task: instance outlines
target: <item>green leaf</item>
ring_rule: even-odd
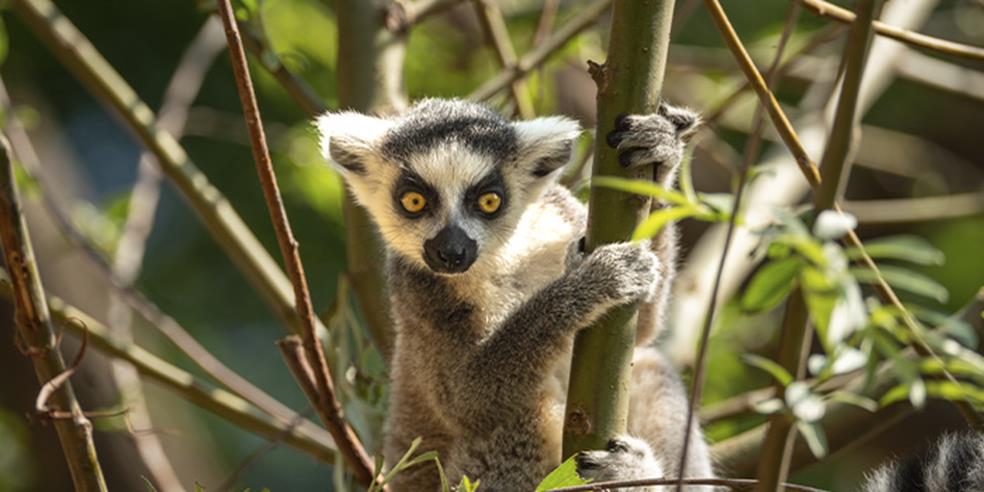
[[[878,403],[872,399],[859,394],[854,393],[844,390],[838,390],[826,396],[831,400],[855,406],[874,413],[878,408]]]
[[[798,430],[803,437],[814,456],[818,458],[823,458],[828,453],[828,446],[824,431],[820,424],[815,422],[810,423],[799,421],[796,424]]]
[[[194,488],[195,492],[206,492],[206,491],[205,487],[198,482],[197,483],[197,479],[194,483]]]
[[[147,492],[158,492],[151,480],[147,477],[143,475],[139,476],[143,482],[144,485]]]
[[[462,476],[461,482],[459,484],[457,491],[462,492],[475,492],[478,488],[480,484],[480,480],[475,482],[471,482],[471,480],[466,476]]]
[[[828,346],[828,335],[831,315],[839,297],[838,293],[832,281],[820,270],[812,266],[807,266],[801,269],[800,283],[810,316],[816,326],[821,341],[827,352],[831,352],[833,348]]]
[[[682,206],[691,206],[694,204],[687,200],[686,196],[679,192],[668,189],[658,184],[645,180],[637,180],[607,176],[599,176],[592,179],[592,186],[596,186],[619,190],[624,192],[647,196],[658,198]]]
[[[879,268],[885,281],[894,288],[933,299],[944,304],[948,298],[948,292],[946,288],[935,280],[923,274],[902,268],[888,265],[880,265]],[[851,274],[860,282],[874,284],[878,282],[874,272],[866,268],[851,268]]]
[[[771,262],[759,270],[750,282],[741,299],[741,308],[747,312],[759,312],[771,310],[781,303],[792,289],[802,264],[802,260],[797,257],[790,257]]]
[[[641,223],[636,228],[632,236],[632,241],[647,239],[653,237],[667,224],[673,221],[696,215],[698,212],[697,208],[686,206],[680,207],[663,208],[654,212]]]
[[[937,266],[943,264],[945,260],[945,254],[922,237],[911,235],[897,235],[866,241],[863,247],[871,258],[902,260],[921,265]],[[853,260],[861,259],[862,255],[860,249],[853,247],[846,251],[848,257]]]
[[[557,488],[587,484],[589,482],[578,475],[576,470],[575,455],[569,458],[544,478],[534,491],[539,492],[543,492]]]
[[[977,406],[984,405],[984,390],[967,383],[947,381],[929,381],[924,383],[926,395],[938,399],[953,401],[967,401]],[[883,407],[908,398],[912,390],[908,384],[900,384],[884,394],[878,403]]]
[[[788,385],[793,381],[793,377],[787,370],[777,363],[764,357],[753,354],[746,354],[741,357],[747,364],[760,369],[770,374],[773,378],[784,386]]]

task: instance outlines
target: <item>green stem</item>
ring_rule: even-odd
[[[564,431],[563,455],[568,456],[579,450],[600,448],[610,438],[626,430],[630,362],[635,340],[635,317],[637,304],[614,309],[606,317],[579,333],[575,340]],[[597,136],[601,138],[612,130],[615,119],[620,114],[657,112],[669,42],[673,0],[616,0],[613,6],[608,57],[604,65],[592,67],[592,73],[598,85],[598,121]],[[650,206],[650,199],[608,188],[595,187],[591,190],[586,247],[590,251],[604,244],[629,240],[636,226],[645,218]],[[616,151],[605,145],[596,145],[592,176],[611,176],[646,179],[652,175],[652,169],[627,170],[619,164]]]
[[[38,382],[43,386],[65,373],[67,368],[61,354],[45,296],[17,189],[9,144],[5,137],[0,136],[0,239],[7,268],[11,271],[10,298],[13,302],[17,334],[34,366]],[[107,489],[94,444],[92,425],[82,411],[70,381],[66,379],[52,393],[50,399],[51,407],[64,415],[51,417],[69,467],[75,489],[81,491],[103,491]]]

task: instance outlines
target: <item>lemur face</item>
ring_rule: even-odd
[[[573,143],[580,131],[576,123],[568,119],[552,117],[523,122],[510,122],[483,106],[456,100],[424,100],[402,117],[380,118],[354,113],[328,113],[317,120],[324,154],[341,173],[358,202],[369,211],[390,249],[421,266],[440,274],[458,274],[466,272],[477,262],[495,263],[499,251],[512,234],[524,210],[539,198],[546,186],[554,180],[558,170],[569,160]]]

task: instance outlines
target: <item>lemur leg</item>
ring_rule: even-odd
[[[630,388],[628,432],[649,442],[657,459],[668,475],[676,477],[684,440],[688,402],[687,393],[674,367],[659,351],[653,348],[637,348],[634,354]],[[695,419],[689,439],[688,458],[684,473],[687,478],[709,478],[714,476],[709,448],[704,440],[699,423]],[[690,490],[705,490],[698,487]]]
[[[680,162],[684,154],[686,140],[694,133],[700,122],[699,116],[691,111],[661,103],[657,114],[624,116],[617,119],[614,130],[605,139],[609,146],[618,150],[620,163],[627,167],[654,165],[654,180],[667,189],[675,188]],[[658,337],[663,326],[673,282],[676,275],[678,255],[677,240],[677,228],[675,223],[669,223],[661,229],[652,242],[653,251],[657,254],[663,267],[663,277],[652,302],[642,304],[639,309],[636,342],[637,346],[649,345]],[[656,199],[652,204],[653,211],[667,205],[664,201]]]

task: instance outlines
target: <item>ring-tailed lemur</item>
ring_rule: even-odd
[[[863,492],[900,492],[909,491],[932,492],[977,492],[984,491],[984,434],[966,433],[964,434],[948,434],[939,439],[926,456],[911,458],[907,460],[888,463],[875,470],[870,476],[862,488]]]
[[[569,160],[580,129],[576,122],[559,116],[512,123],[486,107],[462,101],[433,99],[420,102],[402,116],[382,118],[352,112],[328,113],[317,120],[324,154],[342,174],[357,201],[368,210],[383,237],[388,255],[388,287],[396,329],[391,393],[383,454],[392,465],[418,436],[423,438],[421,450],[436,450],[452,481],[464,475],[479,480],[484,491],[530,490],[561,461],[561,431],[572,336],[615,306],[665,294],[673,259],[672,234],[666,234],[654,251],[642,242],[605,245],[586,255],[577,247],[586,227],[585,207],[555,182],[559,169]],[[632,371],[629,432],[640,439],[626,437],[613,440],[606,449],[580,455],[580,472],[592,478],[642,478],[676,473],[688,405],[676,373],[654,348],[637,348]],[[664,179],[671,182],[683,151],[683,137],[694,130],[698,118],[691,112],[662,104],[658,114],[620,118],[606,142],[619,149],[624,166],[659,165]],[[435,467],[421,466],[399,473],[392,486],[397,491],[431,491],[440,488]],[[696,424],[691,439],[687,476],[710,477],[712,472],[708,449]],[[640,337],[641,346],[657,335],[651,330]]]

